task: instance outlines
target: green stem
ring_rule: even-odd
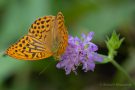
[[[122,68],[114,59],[114,57],[116,54],[118,52],[112,49],[110,49],[108,54],[108,58],[113,65],[120,71],[124,74],[131,83],[133,86],[134,87],[135,87],[135,83],[129,75],[124,69],[125,68]]]
[[[126,71],[114,60],[109,61],[120,71],[124,74],[131,83],[133,86],[134,87],[135,87],[135,83]]]

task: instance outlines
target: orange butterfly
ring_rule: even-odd
[[[62,13],[60,12],[56,15],[58,16],[45,16],[36,20],[31,26],[27,35],[26,35],[17,42],[9,47],[6,51],[6,54],[14,58],[24,60],[38,60],[50,57],[51,56],[59,57],[62,53],[63,54],[67,46],[68,42],[68,33],[66,28],[64,24],[64,17]]]

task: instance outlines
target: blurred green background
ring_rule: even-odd
[[[27,34],[29,26],[33,23],[33,21],[40,17],[47,15],[56,15],[60,11],[62,12],[65,18],[65,22],[68,29],[70,35],[76,36],[80,36],[81,33],[86,33],[91,31],[95,31],[95,34],[93,42],[99,46],[99,53],[107,55],[107,49],[104,42],[107,35],[111,35],[114,30],[122,35],[120,36],[125,38],[124,42],[119,50],[118,54],[116,57],[116,61],[122,65],[129,73],[135,81],[135,0],[76,0],[0,0],[0,90],[115,90],[119,89],[124,90],[134,90],[124,75],[119,72],[113,65],[109,63],[108,64],[96,65],[95,72],[90,72],[84,73],[80,68],[78,71],[78,75],[71,74],[66,76],[64,70],[60,70],[56,69],[56,63],[58,63],[51,58],[45,60],[33,61],[29,61],[17,60],[12,58],[8,56],[2,56],[2,54],[11,44],[15,42],[21,37],[26,34]],[[104,84],[127,84],[127,86],[118,86],[114,85],[110,86],[104,86]]]

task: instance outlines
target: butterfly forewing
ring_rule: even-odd
[[[32,36],[40,40],[43,40],[45,42],[47,37],[45,36],[48,36],[49,37],[51,33],[52,24],[54,21],[55,16],[46,16],[41,18],[40,18],[36,20],[35,21],[31,26],[29,29],[28,35]]]

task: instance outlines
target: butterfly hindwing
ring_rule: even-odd
[[[46,45],[45,45],[37,39],[32,37],[28,35],[25,36],[19,40],[19,41],[8,48],[6,52],[8,55],[17,59],[28,60],[38,60],[49,57],[52,55],[52,52],[48,49]]]

